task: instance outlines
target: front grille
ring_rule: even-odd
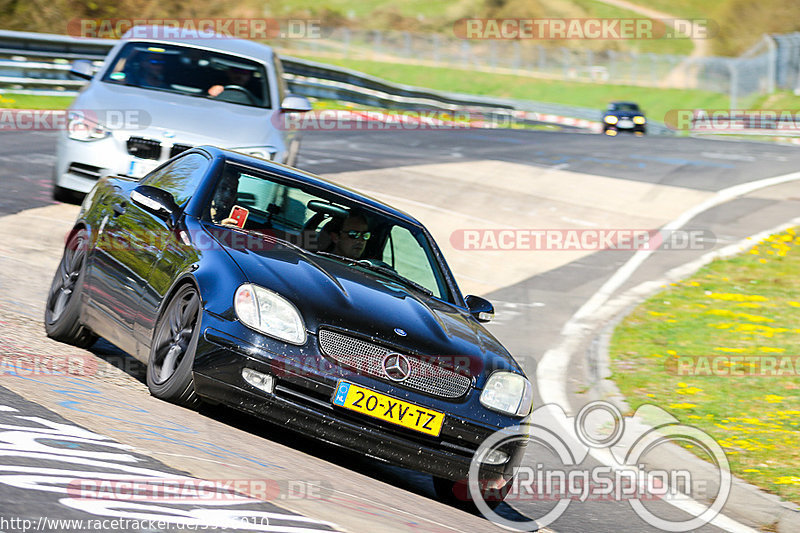
[[[324,354],[339,363],[353,368],[368,375],[389,380],[382,367],[383,360],[388,354],[397,352],[392,349],[333,331],[321,329],[318,334],[321,349]],[[401,382],[391,382],[432,395],[448,398],[460,398],[468,392],[471,382],[469,377],[453,370],[418,358],[412,355],[407,355],[410,365],[410,376]]]
[[[169,157],[171,158],[183,152],[192,148],[194,146],[183,144],[173,144],[170,150]]]
[[[144,159],[158,160],[161,156],[161,144],[159,141],[155,140],[131,136],[127,142],[127,149],[129,154]]]
[[[74,162],[70,164],[67,172],[73,174],[92,179],[97,181],[100,177],[101,167],[98,167],[80,163]]]

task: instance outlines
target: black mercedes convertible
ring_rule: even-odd
[[[451,498],[455,484],[465,479],[477,447],[497,430],[518,425],[531,411],[533,387],[511,355],[481,324],[493,316],[493,305],[478,296],[463,296],[440,251],[427,229],[409,215],[308,173],[262,159],[209,147],[196,147],[173,158],[138,181],[122,176],[104,176],[87,196],[69,236],[46,303],[45,325],[49,337],[87,348],[100,336],[147,364],[147,384],[153,396],[190,407],[205,401],[225,404],[314,437],[384,461],[432,474],[440,496]],[[479,457],[481,477],[489,487],[508,487],[525,447],[519,440]]]

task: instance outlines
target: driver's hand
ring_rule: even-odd
[[[208,94],[213,97],[217,96],[224,91],[224,87],[221,85],[214,85],[208,89]]]
[[[220,225],[226,226],[239,227],[239,224],[237,220],[233,218],[224,218],[220,223]]]

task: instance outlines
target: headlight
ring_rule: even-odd
[[[646,120],[644,116],[637,116],[633,117],[633,122],[638,125],[641,125],[646,123]]]
[[[306,333],[304,323],[300,314],[293,304],[286,299],[274,292],[253,284],[243,284],[237,289],[234,300],[234,307],[237,317],[247,326],[267,335],[292,344],[301,345],[306,343]]]
[[[616,124],[618,121],[618,117],[611,115],[607,116],[605,116],[603,120],[608,124]]]
[[[68,115],[68,122],[67,129],[69,138],[75,140],[86,142],[100,140],[108,137],[111,133],[110,131],[97,122],[86,118],[83,114],[71,112]]]
[[[274,161],[277,153],[276,149],[272,147],[246,147],[244,148],[233,148],[232,150],[239,152],[244,154],[253,156],[272,161]]]
[[[507,414],[521,416],[529,415],[532,404],[532,386],[526,378],[519,374],[503,371],[497,371],[490,376],[480,396],[480,402],[487,408]]]

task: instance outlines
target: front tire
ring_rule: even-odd
[[[63,255],[50,288],[46,305],[44,324],[47,335],[55,340],[88,349],[98,337],[80,323],[81,293],[83,289],[85,273],[85,263],[89,239],[88,232],[84,229],[80,229],[70,237],[65,247]]]
[[[148,361],[146,378],[148,387],[152,395],[160,399],[189,407],[195,407],[201,402],[195,392],[192,369],[199,336],[200,314],[200,296],[194,285],[188,284],[181,287],[170,299],[156,325]]]
[[[433,483],[435,492],[438,499],[442,502],[455,507],[472,511],[477,509],[469,493],[468,483],[466,479],[455,481],[433,476]],[[506,483],[502,489],[490,491],[483,495],[485,503],[493,510],[497,508],[504,500],[511,489],[514,481],[513,478]]]

